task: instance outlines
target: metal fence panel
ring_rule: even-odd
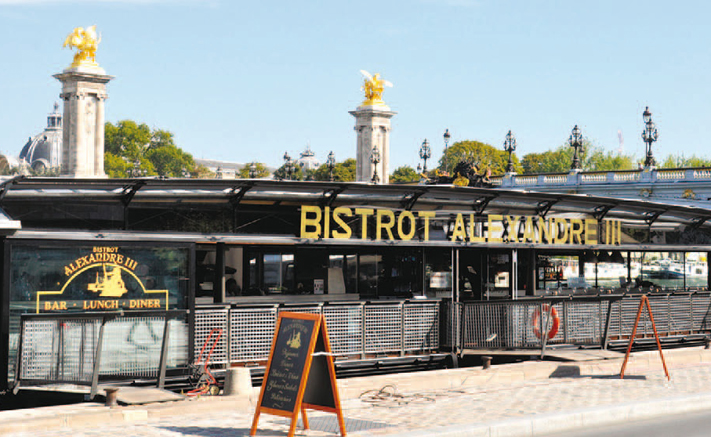
[[[711,329],[711,294],[707,293],[694,293],[692,296],[693,329],[696,331]]]
[[[101,364],[100,375],[127,375],[149,377],[157,377],[158,375],[165,323],[165,317],[127,317],[108,321],[104,328],[104,335],[101,356]]]
[[[608,306],[608,301],[588,302],[578,302],[573,301],[564,303],[564,312],[561,325],[562,341],[566,343],[581,344],[601,344],[604,333],[604,329],[607,318]]]
[[[324,306],[323,311],[326,321],[332,353],[346,355],[363,353],[363,305],[359,304],[352,305],[342,305]]]
[[[36,380],[69,383],[91,383],[94,360],[100,322],[95,319],[75,319],[70,321],[54,320],[26,320],[23,327],[20,375],[20,380]]]
[[[205,344],[213,329],[218,329],[220,333],[219,339],[212,352],[210,359],[210,364],[225,364],[229,363],[228,350],[228,319],[229,309],[201,309],[195,311],[194,354],[196,362],[198,365],[200,351],[205,347],[203,354],[202,361],[206,360],[217,334],[217,331],[210,339],[209,344]]]
[[[170,315],[166,313],[147,313],[123,315],[97,315],[55,314],[21,316],[21,349],[19,357],[18,382],[39,384],[58,383],[91,384],[93,380],[94,370],[98,369],[98,377],[112,377],[116,379],[136,377],[158,377],[160,372],[160,362],[167,316],[171,335],[168,340],[166,354],[166,367],[173,368],[187,365],[188,354],[187,341],[188,334],[187,313],[173,311]],[[102,345],[99,355],[97,351],[100,336]],[[96,363],[97,354],[100,361]]]
[[[365,353],[384,353],[402,350],[402,305],[380,305],[374,304],[365,306]]]
[[[438,348],[439,344],[439,305],[436,303],[430,303],[414,304],[404,303],[404,348],[406,351],[417,350],[429,350]]]
[[[277,308],[241,308],[230,310],[231,327],[230,334],[230,358],[231,362],[245,362],[262,361],[268,359],[273,335],[276,327],[277,313]]]

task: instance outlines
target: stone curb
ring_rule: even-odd
[[[404,430],[398,433],[389,433],[386,437],[422,437],[427,436],[450,437],[541,437],[576,430],[582,430],[628,422],[707,410],[711,408],[711,393],[653,400],[575,410],[567,412],[527,416],[491,423],[435,427],[417,430]],[[358,434],[364,436],[375,436],[380,434],[365,432]]]

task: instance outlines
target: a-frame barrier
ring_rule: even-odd
[[[659,351],[664,370],[669,381],[671,379],[663,356],[661,344],[656,328],[649,299],[646,295],[642,295],[632,333],[630,337],[630,341],[622,366],[620,374],[620,378],[623,379],[625,370],[631,351],[634,341],[639,321],[642,313],[643,307],[646,305]]]
[[[305,409],[320,410],[337,414],[341,436],[346,436],[346,429],[336,383],[336,374],[324,316],[315,314],[282,312],[279,316],[261,390],[250,433],[251,437],[256,434],[260,413],[265,413],[290,418],[291,422],[288,437],[293,437],[300,412],[305,429],[310,429]]]

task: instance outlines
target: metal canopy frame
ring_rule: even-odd
[[[277,205],[364,206],[409,210],[417,205],[418,209],[440,211],[448,213],[474,211],[478,214],[532,214],[542,215],[571,213],[586,214],[599,219],[608,217],[631,221],[662,222],[696,226],[709,226],[708,219],[711,215],[711,209],[588,195],[555,193],[446,185],[376,185],[360,183],[257,180],[184,179],[81,179],[17,177],[0,180],[0,198],[5,206],[16,202],[55,203],[112,203],[133,208],[145,206],[204,208],[210,205],[240,207],[245,204]]]

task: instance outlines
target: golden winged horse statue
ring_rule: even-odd
[[[101,36],[97,36],[96,25],[85,28],[80,27],[76,28],[66,38],[63,47],[75,48],[78,50],[73,59],[72,67],[87,66],[94,67],[98,67],[98,63],[96,63],[95,58],[96,51],[101,40]]]

